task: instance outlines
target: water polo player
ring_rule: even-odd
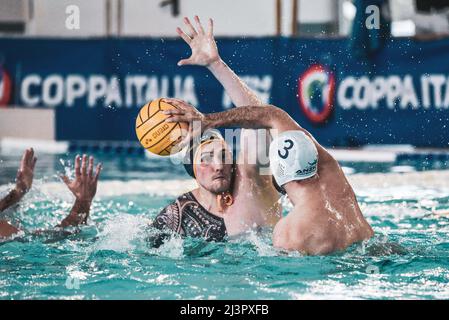
[[[94,173],[94,158],[85,156],[81,157],[77,155],[75,158],[75,179],[71,180],[65,175],[61,177],[64,182],[75,197],[75,202],[68,216],[53,230],[40,230],[33,232],[33,235],[39,235],[43,234],[52,235],[67,235],[71,233],[64,230],[69,227],[75,227],[82,224],[85,224],[88,218],[91,204],[96,193],[97,185],[102,168],[101,164],[98,164]],[[25,151],[17,175],[15,188],[9,192],[7,196],[2,200],[0,200],[0,213],[20,201],[24,194],[30,190],[33,180],[35,166],[37,159],[34,155],[34,151],[32,148]],[[18,235],[22,230],[10,224],[5,220],[0,220],[0,241]]]
[[[287,194],[294,207],[287,216],[283,218],[276,224],[273,235],[273,242],[274,246],[288,250],[296,250],[306,254],[325,254],[344,249],[354,243],[368,239],[373,236],[373,231],[361,212],[354,192],[338,163],[307,131],[302,128],[282,109],[272,106],[249,106],[232,109],[228,111],[204,115],[187,103],[174,99],[168,101],[173,104],[180,110],[170,110],[165,112],[172,116],[165,121],[172,122],[182,121],[191,123],[199,121],[203,130],[221,127],[236,126],[244,128],[257,128],[274,129],[279,133],[270,144],[270,167],[276,182]]]
[[[160,229],[169,229],[177,233],[188,236],[201,237],[213,240],[222,240],[225,236],[238,234],[255,227],[274,226],[280,217],[281,208],[278,202],[279,196],[271,181],[271,175],[260,175],[260,162],[250,163],[245,155],[258,153],[257,144],[249,139],[255,136],[251,130],[241,130],[240,151],[236,161],[232,161],[231,150],[221,136],[217,132],[205,137],[187,153],[188,159],[187,172],[197,180],[198,188],[179,197],[172,203],[162,210],[155,220],[154,226]],[[262,105],[261,101],[220,58],[213,34],[213,21],[209,19],[209,30],[206,32],[200,22],[199,18],[195,16],[196,28],[185,17],[186,33],[178,27],[177,32],[191,48],[192,54],[190,58],[179,61],[178,65],[195,65],[207,67],[221,84],[231,99],[235,106],[252,105]],[[267,151],[269,141],[264,141]]]

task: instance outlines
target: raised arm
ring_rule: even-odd
[[[75,179],[72,180],[64,175],[61,178],[75,197],[75,202],[69,214],[61,223],[57,225],[55,229],[45,230],[38,230],[31,233],[32,235],[39,236],[48,236],[55,240],[63,238],[72,233],[63,229],[70,227],[74,227],[86,223],[89,216],[91,204],[96,193],[99,176],[102,169],[102,164],[97,165],[96,169],[94,174],[94,161],[93,157],[88,157],[84,154],[83,157],[76,156],[75,161]],[[0,240],[10,237],[20,232],[21,230],[11,225],[4,220],[0,220]]]
[[[82,159],[78,154],[75,158],[75,179],[71,180],[66,176],[61,176],[61,178],[75,197],[75,202],[68,216],[57,227],[63,228],[77,226],[81,224],[85,224],[89,215],[91,205],[96,193],[99,176],[102,169],[102,165],[98,163],[94,174],[94,159],[91,155],[88,159],[87,155],[83,155]]]
[[[21,161],[16,177],[16,183],[15,188],[10,191],[4,198],[0,200],[0,212],[1,212],[14,205],[18,203],[22,198],[30,189],[32,185],[35,165],[38,159],[34,155],[34,150],[31,148],[25,151],[22,157]],[[5,220],[0,220],[0,239],[8,238],[18,233],[21,230],[10,224]]]
[[[195,65],[207,67],[224,88],[226,92],[235,106],[254,105],[263,105],[258,96],[233,72],[220,57],[213,33],[213,20],[209,18],[207,33],[204,29],[198,16],[195,16],[194,21],[195,19],[196,29],[187,17],[183,18],[187,31],[183,31],[181,28],[177,28],[177,32],[184,41],[190,46],[192,53],[189,58],[180,60],[178,63],[179,66],[188,65]]]
[[[177,65],[197,65],[207,67],[223,87],[233,103],[237,107],[248,105],[258,106],[263,104],[257,94],[248,87],[227,65],[220,57],[214,37],[213,32],[213,20],[209,19],[209,24],[207,32],[204,29],[198,16],[194,17],[196,28],[187,17],[183,19],[186,27],[186,32],[177,27],[177,31],[180,36],[190,47],[192,51],[191,57],[179,61]],[[254,130],[242,130],[240,141],[240,154],[238,163],[244,165],[240,168],[257,176],[259,172],[258,167],[261,161],[257,161],[255,165],[250,165],[251,161],[243,161],[250,155],[255,155],[258,160],[262,159],[267,152],[267,147],[271,139],[269,132],[260,132],[266,134],[259,137]],[[271,181],[270,176],[264,175],[268,179]],[[265,139],[260,141],[257,139]]]
[[[33,147],[25,151],[22,157],[21,161],[16,177],[16,183],[15,188],[10,191],[4,198],[0,200],[0,212],[4,211],[5,209],[18,203],[22,198],[30,189],[32,185],[35,165],[38,159],[34,156],[34,152]]]

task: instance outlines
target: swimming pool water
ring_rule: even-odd
[[[99,156],[104,163],[104,170],[92,211],[89,225],[82,228],[81,232],[63,239],[25,235],[20,240],[0,244],[0,299],[404,299],[413,298],[422,299],[449,299],[449,218],[439,213],[449,210],[449,173],[445,171],[431,172],[391,173],[394,164],[344,164],[355,189],[363,211],[377,235],[366,243],[355,245],[345,251],[328,256],[309,257],[294,253],[286,254],[278,251],[271,246],[271,229],[256,233],[252,232],[223,243],[208,243],[200,240],[174,238],[158,249],[150,248],[146,241],[149,231],[147,226],[160,209],[181,193],[194,186],[193,181],[187,178],[180,166],[167,161],[130,157]],[[70,209],[73,200],[64,185],[57,180],[57,172],[63,172],[74,155],[41,155],[36,170],[36,179],[32,190],[17,207],[3,214],[29,231],[39,228],[50,228],[59,222]],[[20,154],[0,154],[0,194],[4,194],[13,179]],[[424,169],[417,163],[413,168],[418,171]]]

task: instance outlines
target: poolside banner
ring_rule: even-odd
[[[304,127],[313,133],[322,144],[329,146],[357,146],[365,144],[411,144],[423,147],[449,147],[448,129],[449,118],[449,39],[421,42],[408,39],[393,39],[368,60],[361,60],[353,56],[348,39],[321,39],[252,38],[246,39],[217,39],[222,57],[266,103],[271,103],[283,108]],[[4,62],[0,71],[0,97],[2,103],[29,108],[55,108],[57,120],[56,136],[60,140],[135,140],[133,125],[139,108],[149,100],[170,96],[181,98],[195,105],[204,112],[220,111],[232,107],[232,102],[218,83],[205,68],[191,66],[177,67],[177,61],[189,55],[189,49],[183,41],[170,39],[36,39],[0,38],[0,56]]]

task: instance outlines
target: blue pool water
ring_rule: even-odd
[[[98,155],[105,168],[92,211],[89,225],[82,228],[81,233],[62,239],[24,235],[20,241],[13,241],[0,244],[0,299],[401,299],[416,298],[420,299],[449,298],[449,218],[441,213],[449,210],[449,174],[442,170],[435,173],[417,163],[402,167],[403,174],[391,173],[399,168],[393,164],[343,164],[355,189],[363,211],[376,232],[375,238],[365,243],[356,245],[343,252],[327,256],[312,257],[278,252],[271,246],[271,230],[247,234],[225,243],[206,243],[200,240],[174,238],[158,249],[150,248],[145,240],[148,235],[147,226],[158,211],[178,194],[194,186],[180,167],[167,161],[132,157]],[[68,170],[73,154],[40,155],[34,187],[20,205],[4,213],[4,217],[28,231],[55,226],[70,210],[72,199],[65,187],[57,178],[57,173]],[[0,154],[0,194],[4,195],[14,177],[20,154]]]

